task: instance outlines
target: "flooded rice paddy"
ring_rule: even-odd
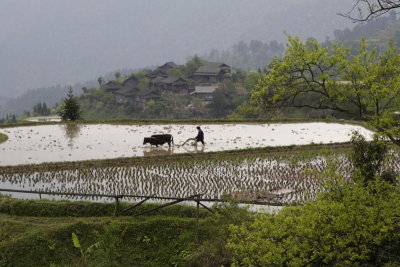
[[[59,162],[166,154],[193,153],[274,146],[299,145],[314,143],[335,143],[349,141],[352,132],[356,130],[368,138],[373,134],[364,128],[352,125],[319,123],[298,123],[294,124],[212,124],[202,125],[205,135],[205,146],[179,145],[197,134],[196,125],[152,125],[64,124],[9,128],[0,130],[9,136],[9,140],[0,145],[0,188],[5,189],[44,191],[83,194],[153,196],[179,198],[201,193],[203,199],[220,199],[226,194],[242,201],[252,201],[278,204],[298,203],[315,197],[322,188],[324,182],[321,176],[332,159],[339,161],[336,171],[345,179],[349,179],[352,167],[345,153],[328,152],[293,152],[283,153],[241,152],[234,155],[205,154],[200,157],[174,156],[169,160],[163,161],[164,157],[151,157],[143,161],[135,161],[131,164],[119,164],[120,160],[116,160],[109,166],[98,165],[94,166],[87,163],[80,163],[71,168],[49,168],[50,165],[15,166],[21,164],[31,164],[49,162]],[[143,145],[143,138],[160,133],[168,133],[174,136],[175,145],[169,149],[167,144],[158,148]],[[400,173],[399,156],[396,151],[387,164]],[[91,198],[50,196],[49,199],[72,199],[98,201],[106,201],[101,198]],[[22,198],[38,198],[38,195],[31,194],[13,193],[12,196]],[[124,198],[123,201],[137,201],[139,198]],[[1,168],[6,165],[12,165],[15,167]]]
[[[322,190],[325,179],[321,174],[325,172],[329,163],[335,162],[335,171],[344,179],[350,179],[353,167],[348,159],[347,152],[332,152],[322,151],[310,152],[292,151],[288,153],[258,153],[230,155],[220,157],[184,158],[177,157],[174,161],[162,161],[158,158],[151,159],[126,166],[102,167],[92,167],[83,165],[74,169],[46,170],[46,165],[41,169],[32,170],[15,168],[16,171],[11,172],[0,169],[0,188],[87,194],[125,195],[175,197],[185,197],[196,194],[203,193],[202,199],[220,199],[224,195],[229,195],[241,201],[251,201],[280,204],[296,203],[315,198],[316,194]],[[399,152],[393,152],[389,158],[386,166],[400,173],[400,156]],[[29,197],[38,199],[38,196],[15,195],[24,198]],[[89,198],[86,200],[105,201],[105,199]],[[83,199],[80,197],[64,197],[64,199]],[[124,198],[123,201],[136,201],[139,199],[130,199]]]
[[[182,153],[193,153],[274,146],[296,145],[345,142],[349,141],[351,132],[358,131],[367,137],[371,136],[371,132],[360,126],[331,123],[291,123],[289,124],[213,124],[201,125],[205,135],[205,145],[193,146],[190,142],[185,145],[181,146],[187,139],[195,137],[197,133],[196,125],[126,125],[104,124],[67,124],[35,126],[0,129],[0,132],[7,134],[10,140],[0,145],[0,166],[26,164],[32,164],[48,162],[75,161],[97,159]],[[169,148],[167,144],[157,148],[149,145],[143,145],[143,138],[162,133],[173,134],[175,145]]]

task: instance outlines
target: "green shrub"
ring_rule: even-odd
[[[8,140],[8,136],[6,134],[0,133],[0,144]]]

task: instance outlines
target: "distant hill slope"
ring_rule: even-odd
[[[209,61],[226,62],[234,67],[238,67],[244,70],[264,70],[275,56],[279,56],[284,52],[285,48],[284,44],[276,41],[264,42],[257,40],[253,40],[249,42],[241,41],[227,49],[222,50],[218,49],[212,49],[201,57]],[[353,47],[355,53],[361,37],[367,38],[369,44],[380,51],[384,51],[387,46],[390,39],[394,39],[397,45],[400,45],[400,21],[397,17],[395,12],[390,12],[389,15],[380,17],[363,23],[358,23],[351,30],[347,27],[343,29],[337,29],[333,31],[333,38],[325,38],[325,45],[333,41],[343,43],[344,45]]]
[[[62,86],[58,85],[45,88],[39,88],[30,90],[23,94],[17,97],[13,98],[4,99],[0,98],[0,118],[5,116],[7,114],[21,114],[25,111],[31,111],[33,106],[38,103],[46,103],[49,107],[53,107],[55,104],[60,102],[66,95],[68,90],[68,86]],[[85,82],[72,85],[74,95],[80,95],[82,92],[82,87],[86,87],[89,88],[94,87],[98,87],[99,85],[97,80],[90,80]],[[127,75],[138,70],[130,69],[124,69],[122,70],[118,70],[115,72],[119,72],[123,75]],[[114,72],[107,74],[103,76],[105,81],[114,79]]]

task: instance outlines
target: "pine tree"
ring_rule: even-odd
[[[61,105],[58,111],[58,113],[63,121],[75,121],[81,119],[81,108],[78,101],[74,96],[72,90],[72,88],[70,87],[66,98]]]

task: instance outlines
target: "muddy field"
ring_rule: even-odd
[[[191,142],[184,146],[180,145],[189,138],[195,137],[197,133],[196,125],[125,125],[103,124],[72,124],[46,125],[0,129],[0,132],[9,135],[9,140],[0,145],[0,166],[49,162],[73,161],[125,157],[188,153],[196,153],[274,146],[278,146],[346,142],[350,140],[351,131],[358,131],[369,138],[373,133],[360,126],[332,123],[289,123],[287,124],[211,124],[201,125],[205,135],[205,145],[193,146]],[[160,133],[168,133],[174,136],[175,145],[170,147],[166,144],[158,148],[143,144],[143,138]]]

